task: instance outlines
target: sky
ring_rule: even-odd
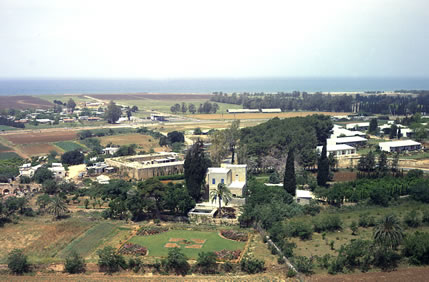
[[[210,1],[202,0],[159,0],[153,1],[133,0],[0,0],[0,78],[195,78],[296,77],[429,77],[429,0],[283,0],[279,1],[225,0]]]

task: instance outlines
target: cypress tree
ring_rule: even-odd
[[[287,192],[293,196],[297,195],[296,194],[296,180],[294,162],[294,152],[293,148],[290,148],[288,154],[286,161],[285,173],[284,178],[284,188]]]
[[[202,193],[205,183],[205,177],[207,170],[210,165],[210,160],[206,156],[203,149],[203,141],[198,141],[191,147],[187,153],[184,164],[184,173],[186,186],[190,194],[196,202],[201,199]]]
[[[326,186],[327,180],[328,182],[329,172],[329,161],[327,157],[327,146],[326,142],[325,142],[322,149],[321,155],[318,162],[317,182],[319,186]]]

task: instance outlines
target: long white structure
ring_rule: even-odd
[[[330,145],[337,145],[344,144],[352,146],[363,145],[367,142],[367,139],[359,136],[351,136],[349,137],[343,137],[333,138],[327,139],[327,144]]]
[[[356,148],[353,147],[348,145],[342,144],[338,145],[334,144],[327,144],[327,156],[331,155],[332,154],[335,156],[339,157],[342,156],[347,156],[351,155],[356,154]],[[318,146],[317,149],[318,152],[321,153],[323,146]]]
[[[411,140],[400,140],[398,141],[382,142],[378,144],[381,150],[384,151],[389,152],[393,152],[412,151],[419,150],[422,148],[422,144],[418,142]]]

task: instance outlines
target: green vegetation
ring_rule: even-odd
[[[10,126],[2,125],[0,125],[0,131],[6,131],[13,130],[17,130],[18,128]]]
[[[149,251],[149,256],[158,257],[167,257],[169,248],[163,247],[168,243],[175,243],[168,241],[173,238],[182,238],[186,240],[196,239],[207,240],[202,244],[202,248],[197,249],[187,248],[182,249],[183,253],[190,258],[195,259],[198,257],[198,253],[203,252],[219,251],[223,249],[230,250],[235,250],[239,249],[242,250],[245,244],[244,242],[240,242],[224,239],[216,232],[202,231],[178,230],[172,230],[158,234],[147,236],[135,236],[128,242],[147,247]]]
[[[5,160],[17,158],[21,158],[17,153],[13,152],[0,152],[0,160]]]
[[[59,142],[55,142],[54,144],[62,149],[66,152],[76,150],[85,150],[85,148],[81,145],[75,142],[69,141],[61,141]]]
[[[17,274],[21,274],[25,273],[30,271],[29,270],[30,266],[28,262],[27,257],[23,252],[22,250],[18,249],[13,249],[8,255],[7,261],[8,265],[8,267],[12,273]]]
[[[87,231],[82,235],[73,241],[65,248],[58,254],[58,257],[65,258],[69,256],[73,251],[76,251],[78,255],[85,257],[92,253],[94,250],[104,242],[108,241],[118,230],[116,225],[108,222],[103,222],[94,226]]]

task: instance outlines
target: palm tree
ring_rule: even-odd
[[[400,244],[403,238],[403,231],[400,225],[398,220],[395,215],[386,215],[381,221],[374,229],[373,237],[376,243],[394,249]]]
[[[221,204],[222,201],[226,202],[225,203],[226,206],[232,198],[232,196],[231,192],[226,186],[224,183],[219,183],[216,190],[212,190],[210,193],[210,198],[212,202],[215,202],[217,199],[219,202],[219,217],[222,217]]]
[[[48,212],[54,214],[54,218],[57,219],[59,219],[64,213],[68,212],[67,206],[66,205],[64,201],[59,197],[57,196],[53,198],[51,203],[48,208]]]

